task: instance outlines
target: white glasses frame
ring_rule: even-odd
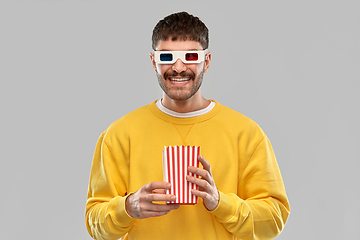
[[[154,51],[155,62],[159,64],[174,64],[179,58],[183,63],[187,64],[196,63],[200,63],[205,60],[205,56],[207,52],[207,50],[199,50],[201,51],[196,50],[192,50],[190,51]],[[197,53],[198,55],[198,60],[192,61],[187,61],[185,57],[187,53]],[[173,58],[171,61],[161,61],[160,56],[162,54],[172,54]]]

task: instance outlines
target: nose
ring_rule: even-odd
[[[178,73],[180,73],[184,71],[186,71],[187,67],[186,68],[186,64],[185,64],[180,60],[182,59],[177,59],[177,60],[172,66],[172,70]]]

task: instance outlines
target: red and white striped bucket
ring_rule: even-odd
[[[177,197],[176,201],[168,203],[191,204],[196,204],[198,201],[197,196],[191,194],[191,189],[198,189],[197,185],[189,182],[185,179],[187,175],[198,177],[197,175],[192,173],[188,172],[188,166],[193,166],[199,168],[199,164],[198,157],[200,153],[200,147],[192,146],[169,146],[164,148],[163,153],[163,174],[164,182],[168,182],[172,184],[172,188],[166,193],[174,195]]]

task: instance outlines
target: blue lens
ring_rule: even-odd
[[[165,54],[160,54],[160,61],[172,61],[173,59],[173,57],[171,53],[166,53],[168,54],[163,53]]]

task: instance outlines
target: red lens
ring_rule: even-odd
[[[198,59],[198,54],[196,53],[186,53],[185,56],[186,61],[197,61]]]

